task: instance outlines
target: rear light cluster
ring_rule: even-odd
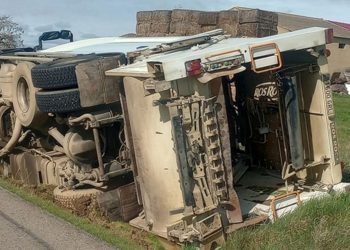
[[[202,73],[202,66],[200,58],[195,60],[189,61],[185,63],[185,65],[188,77],[189,76],[193,76],[198,75]]]
[[[234,56],[228,57],[218,60],[201,63],[201,60],[199,59],[194,60],[186,62],[185,65],[188,77],[189,76],[193,76],[201,74],[203,72],[211,72],[220,70],[225,69],[230,69],[234,67],[240,66],[244,61],[243,55],[236,55],[238,56]]]

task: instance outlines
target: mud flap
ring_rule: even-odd
[[[107,104],[115,102],[119,100],[119,90],[122,79],[120,78],[114,78],[105,76],[105,71],[115,68],[119,67],[124,62],[123,60],[124,58],[120,56],[116,56],[112,57],[108,57],[90,61],[82,63],[76,66],[76,73],[80,95],[80,103],[82,107],[89,107],[102,104]]]

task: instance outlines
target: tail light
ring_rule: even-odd
[[[327,44],[329,44],[334,42],[334,38],[333,29],[329,29],[325,30],[326,45]]]
[[[185,65],[188,77],[189,76],[193,76],[198,75],[202,73],[202,67],[200,58],[195,60],[189,61],[185,63]]]

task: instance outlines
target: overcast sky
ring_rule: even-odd
[[[24,40],[25,45],[30,46],[36,45],[38,36],[45,31],[53,30],[70,29],[73,33],[76,40],[105,36],[116,36],[136,31],[136,12],[143,10],[167,9],[182,8],[180,9],[214,10],[224,10],[237,6],[257,8],[267,10],[285,12],[289,13],[323,18],[325,19],[350,23],[350,0],[250,0],[139,0],[42,0],[0,0],[0,15],[7,15],[12,16],[14,21],[20,24],[25,29]]]

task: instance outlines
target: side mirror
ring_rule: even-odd
[[[55,40],[60,38],[61,36],[61,35],[59,31],[48,31],[50,32],[45,32],[38,38],[41,39],[43,41],[51,40]]]
[[[69,30],[61,30],[60,34],[60,38],[63,39],[71,40],[69,41],[72,42],[73,40],[73,33]]]
[[[62,30],[60,31],[54,31],[44,32],[39,38],[39,45],[37,46],[35,46],[35,50],[42,50],[42,41],[44,41],[60,39],[70,40],[70,42],[73,42],[73,33],[69,30]]]

